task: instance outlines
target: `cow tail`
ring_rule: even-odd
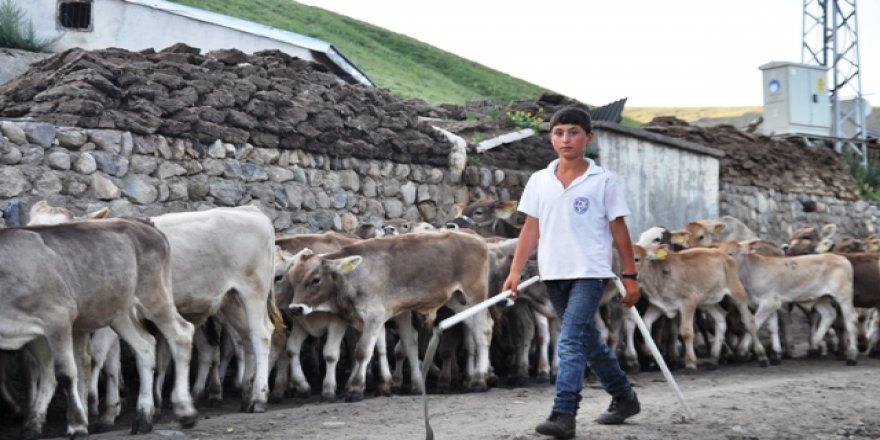
[[[269,317],[274,326],[274,334],[277,335],[284,331],[287,328],[284,322],[281,312],[276,303],[274,289],[273,287],[270,291],[269,296],[267,300],[267,308]]]

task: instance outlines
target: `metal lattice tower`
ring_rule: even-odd
[[[867,144],[866,103],[861,92],[860,61],[858,39],[858,26],[856,0],[804,0],[803,13],[803,38],[801,62],[805,64],[821,65],[829,69],[832,75],[830,86],[832,113],[832,136],[836,138],[835,149],[839,154],[847,150],[859,154],[863,167],[867,167]]]

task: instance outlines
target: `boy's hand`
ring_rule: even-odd
[[[626,308],[632,307],[638,302],[640,298],[640,294],[639,285],[637,280],[629,279],[623,279],[622,281],[626,291],[626,295],[621,301]]]
[[[502,292],[507,290],[511,290],[510,299],[514,299],[517,297],[518,293],[517,287],[521,280],[521,274],[517,272],[511,271],[509,274],[502,287]]]

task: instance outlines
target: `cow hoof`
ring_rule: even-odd
[[[399,395],[403,394],[403,391],[401,385],[392,385],[390,388],[391,392],[395,394]]]
[[[816,358],[821,357],[821,350],[817,349],[808,349],[807,353],[807,357],[812,358]]]
[[[194,415],[180,416],[178,421],[182,428],[189,429],[195,427],[197,420],[197,414],[192,414]]]
[[[390,388],[380,388],[376,390],[376,396],[387,397],[391,397],[393,394],[390,389]]]
[[[500,380],[497,375],[493,374],[489,374],[486,380],[487,384],[487,386],[492,387],[497,387],[500,381]]]
[[[350,392],[346,399],[346,402],[350,403],[354,403],[363,401],[364,400],[364,396],[362,392]]]
[[[444,384],[446,385],[437,385],[435,392],[439,394],[450,394],[451,390],[451,388],[449,384]]]
[[[335,395],[326,395],[322,394],[320,398],[320,402],[323,403],[335,403],[337,400]]]
[[[132,424],[130,434],[134,435],[139,434],[143,434],[151,432],[153,427],[152,420],[151,422],[150,418],[143,414],[138,414]]]
[[[268,402],[272,404],[277,404],[282,403],[284,399],[283,395],[281,396],[273,394],[270,394]]]
[[[776,356],[773,356],[769,358],[769,361],[770,365],[775,365],[773,366],[779,365],[781,364],[781,360],[780,358]]]
[[[87,439],[90,435],[86,432],[76,432],[72,434],[69,437],[70,440],[83,439]]]
[[[538,373],[535,378],[536,383],[546,383],[550,381],[550,377],[549,373],[547,373],[541,372],[543,373]]]
[[[686,367],[684,371],[685,374],[688,375],[693,375],[697,373],[698,372],[697,368],[693,367]]]
[[[857,364],[857,360],[847,360],[846,363],[847,366],[856,366]]]

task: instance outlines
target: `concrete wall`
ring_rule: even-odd
[[[182,42],[205,51],[224,48],[236,48],[246,53],[267,49],[279,49],[293,56],[308,60],[315,60],[309,50],[287,43],[208,22],[202,21],[146,6],[115,0],[100,0],[92,3],[93,31],[64,30],[64,35],[55,49],[59,51],[74,47],[89,49],[101,49],[109,47],[118,47],[137,51],[148,48],[160,49]],[[58,27],[56,18],[57,0],[29,0],[17,3],[32,21],[42,37],[56,35],[63,30]]]
[[[599,149],[600,164],[616,173],[625,191],[632,216],[626,220],[634,239],[643,231],[653,226],[664,226],[671,229],[677,229],[696,219],[713,218],[719,216],[719,157],[724,154],[720,151],[638,130],[617,125],[596,123],[596,136],[593,146]]]

